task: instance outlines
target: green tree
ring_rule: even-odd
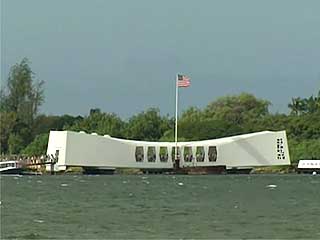
[[[51,116],[43,115],[44,114],[37,116],[35,120],[34,119],[33,130],[33,135],[36,136],[43,133],[47,133],[51,130],[62,130],[70,128],[70,126],[74,125],[75,123],[80,121],[84,118],[80,116],[74,117],[69,115],[55,116]]]
[[[290,114],[293,115],[310,114],[315,113],[320,111],[320,91],[319,89],[318,96],[314,97],[315,96],[311,96],[308,98],[302,98],[298,97],[296,98],[292,98],[291,103],[288,104],[288,108],[289,107],[291,111]]]
[[[1,131],[1,135],[5,134],[1,138],[1,152],[14,151],[16,154],[19,149],[24,148],[27,143],[33,139],[32,130],[34,120],[38,113],[40,107],[44,100],[44,88],[43,90],[44,82],[42,81],[36,81],[33,73],[29,65],[30,63],[28,59],[24,58],[21,62],[16,64],[11,68],[7,82],[5,86],[1,88],[0,97],[1,108],[0,106],[1,115],[6,119],[2,122],[5,126],[1,126],[1,130],[6,129],[10,129],[10,131]],[[10,135],[12,135],[10,145],[9,143]],[[16,146],[17,144],[21,144],[21,146]]]
[[[49,134],[48,133],[44,133],[44,134],[39,135],[22,151],[23,153],[29,156],[36,156],[45,155],[48,143]]]
[[[130,118],[128,124],[127,123],[126,136],[128,138],[138,140],[155,141],[160,139],[166,131],[173,127],[173,121],[166,117],[161,117],[159,109],[155,108],[149,108],[149,109],[134,116]]]
[[[0,147],[1,153],[5,153],[8,152],[9,149],[8,142],[10,134],[13,132],[14,127],[16,123],[17,117],[15,112],[3,112],[5,111],[1,112],[0,123]]]
[[[292,163],[296,163],[299,161],[297,160],[306,159],[320,159],[320,143],[319,139],[294,139],[290,138],[289,141],[289,145],[291,161]]]
[[[297,98],[293,98],[291,99],[291,103],[288,104],[288,108],[289,107],[291,111],[290,114],[295,115],[300,115],[305,109],[305,104],[304,100],[299,97]]]
[[[111,136],[118,137],[124,137],[124,134],[125,124],[121,119],[120,117],[113,113],[103,113],[98,109],[91,109],[90,111],[90,115],[80,120],[75,121],[75,124],[71,126],[68,126],[64,129],[68,130],[77,131],[85,131],[89,133],[93,133],[94,132],[103,135],[107,134]]]
[[[270,102],[262,99],[257,99],[254,95],[246,93],[242,93],[242,94],[234,96],[227,96],[219,98],[215,101],[210,103],[204,110],[205,117],[207,118],[226,121],[233,124],[238,125],[242,124],[249,119],[254,118],[263,118],[269,114],[268,107],[269,109]]]
[[[14,134],[10,134],[9,137],[8,141],[9,151],[10,154],[19,154],[23,148],[24,144],[24,140],[20,135]]]
[[[11,68],[6,87],[5,89],[2,89],[2,98],[3,109],[7,112],[13,112],[17,113],[17,117],[24,120],[27,124],[31,124],[37,114],[40,107],[44,100],[44,81],[36,81],[33,73],[29,65],[30,63],[28,59],[24,58],[20,63],[16,64]]]

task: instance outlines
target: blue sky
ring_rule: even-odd
[[[31,67],[38,79],[45,80],[45,89],[46,101],[42,107],[42,112],[49,114],[87,114],[90,108],[98,107],[107,112],[114,112],[122,117],[126,118],[149,107],[159,107],[162,114],[174,115],[175,85],[175,73],[183,73],[189,75],[193,81],[190,88],[180,90],[180,111],[191,106],[203,107],[220,96],[249,92],[273,102],[272,111],[286,112],[288,103],[293,96],[306,97],[316,93],[320,86],[320,0],[270,0],[266,1],[252,0],[164,0],[160,1],[150,0],[67,0],[1,0],[1,84],[6,81],[11,66],[18,62],[24,57],[28,57],[32,63]]]

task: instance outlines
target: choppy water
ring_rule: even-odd
[[[1,176],[1,238],[22,238],[43,239],[47,238],[70,239],[106,239],[159,238],[163,239],[174,238],[191,238],[195,239],[204,238],[270,238],[309,238],[320,239],[320,176],[300,175],[250,175],[190,176],[151,175],[135,176],[120,175],[108,176],[67,176]]]

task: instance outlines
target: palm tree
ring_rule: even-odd
[[[312,96],[306,99],[304,99],[305,105],[305,109],[306,107],[305,111],[308,113],[313,113],[317,111],[317,106],[316,104],[317,98],[315,98]]]
[[[302,99],[299,97],[295,98],[292,98],[292,102],[288,104],[288,106],[291,110],[290,114],[295,115],[300,115],[303,111],[305,107],[304,108],[305,104],[304,99]]]

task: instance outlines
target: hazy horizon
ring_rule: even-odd
[[[260,1],[250,0],[237,1],[233,0],[173,1],[166,0],[153,2],[145,0],[130,1],[74,0],[65,1],[33,0],[26,1],[12,0],[1,0],[1,85],[6,82],[11,66],[27,57],[31,62],[31,67],[37,78],[45,81],[45,102],[41,109],[44,114],[56,114],[87,115],[91,108],[98,108],[106,112],[114,112],[125,119],[150,107],[158,107],[162,114],[174,115],[175,102],[175,75],[180,72],[191,77],[191,87],[179,91],[180,99],[179,106],[180,112],[191,106],[202,108],[219,97],[244,92],[251,93],[258,97],[272,101],[272,112],[288,112],[287,106],[293,96],[309,97],[320,89],[320,13],[320,1],[281,0]]]

